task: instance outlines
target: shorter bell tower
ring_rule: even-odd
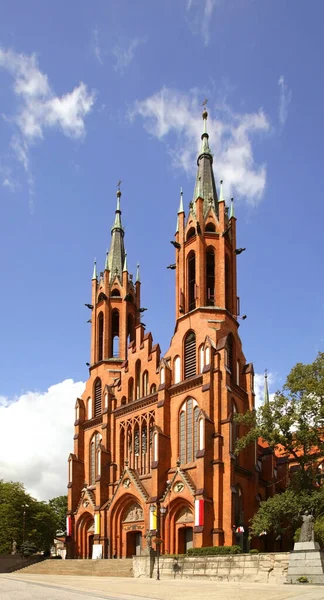
[[[119,367],[127,358],[128,344],[135,340],[135,329],[140,321],[140,286],[139,267],[137,267],[135,284],[132,276],[128,271],[127,255],[124,244],[124,230],[122,225],[120,204],[121,192],[118,188],[117,195],[117,203],[114,222],[111,231],[111,239],[110,248],[106,255],[104,271],[97,274],[97,265],[95,261],[92,279],[91,322],[91,360],[90,369],[103,363],[108,363]]]

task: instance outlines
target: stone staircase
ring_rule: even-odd
[[[34,564],[20,570],[19,573],[28,574],[61,575],[88,576],[121,577],[133,577],[133,563],[132,559],[103,559],[94,560],[78,559],[66,560],[48,559],[36,564]]]

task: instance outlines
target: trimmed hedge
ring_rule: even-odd
[[[188,556],[209,555],[220,555],[237,554],[241,554],[241,548],[237,544],[232,546],[215,546],[211,547],[193,548],[188,549]]]

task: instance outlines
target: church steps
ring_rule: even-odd
[[[131,559],[117,559],[89,560],[85,559],[63,560],[48,559],[36,564],[31,565],[20,570],[20,572],[28,574],[61,575],[99,576],[112,577],[133,577],[133,565]]]

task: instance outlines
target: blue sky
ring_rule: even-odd
[[[144,323],[165,352],[174,329],[174,274],[164,267],[174,260],[173,239],[181,185],[186,207],[192,197],[201,126],[201,102],[208,97],[210,145],[214,153],[215,180],[224,179],[227,200],[234,194],[238,224],[238,245],[248,248],[238,259],[238,279],[242,313],[249,315],[239,328],[247,361],[253,361],[257,374],[267,368],[272,374],[272,390],[280,387],[291,367],[298,361],[311,362],[323,345],[323,200],[323,121],[324,89],[321,60],[323,53],[322,28],[324,8],[320,0],[310,2],[235,0],[136,0],[55,1],[3,1],[0,12],[0,179],[1,208],[0,263],[3,291],[0,298],[0,394],[3,406],[27,392],[43,393],[65,381],[85,382],[89,355],[89,315],[84,305],[90,298],[93,257],[103,269],[115,207],[116,182],[122,180],[122,207],[129,264],[134,273],[138,259],[141,265],[142,305],[148,307]]]

